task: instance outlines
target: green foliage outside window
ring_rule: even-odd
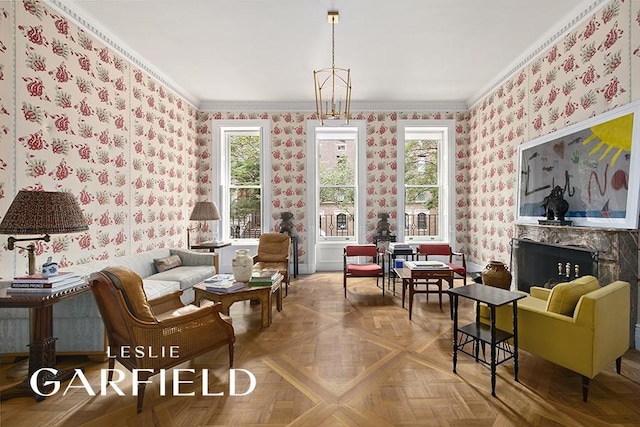
[[[405,205],[420,205],[430,211],[437,210],[439,203],[438,180],[438,141],[432,140],[412,140],[406,142],[405,155]]]

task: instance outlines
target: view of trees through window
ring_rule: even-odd
[[[405,144],[405,162],[404,167],[405,174],[404,178],[405,186],[405,226],[407,235],[430,235],[437,234],[438,210],[440,201],[439,188],[440,187],[438,166],[440,139],[408,139]]]
[[[261,170],[260,163],[261,143],[259,134],[255,132],[228,132],[230,172],[229,199],[231,234],[232,238],[259,238],[261,226]]]
[[[343,237],[355,235],[354,220],[356,213],[356,167],[356,145],[355,140],[329,139],[318,139],[318,164],[320,231],[320,236],[338,236]]]

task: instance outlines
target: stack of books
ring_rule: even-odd
[[[281,274],[278,270],[262,270],[260,271],[254,271],[250,280],[249,281],[249,286],[269,286],[273,284],[277,280],[278,280]]]
[[[396,254],[411,254],[413,253],[413,249],[410,244],[406,243],[402,243],[390,242],[388,248],[389,252]]]
[[[12,293],[29,293],[50,294],[55,293],[84,284],[85,280],[73,272],[65,272],[61,271],[54,275],[46,277],[39,273],[34,275],[18,276],[14,278],[8,291]]]
[[[422,260],[418,261],[406,261],[405,264],[409,269],[441,269],[448,268],[447,265],[439,261]]]

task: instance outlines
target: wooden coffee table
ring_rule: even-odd
[[[276,305],[278,312],[282,311],[283,294],[281,288],[283,275],[280,275],[271,286],[255,286],[251,287],[247,286],[241,289],[231,292],[219,292],[211,291],[206,289],[205,283],[201,283],[194,286],[195,296],[195,304],[199,306],[202,300],[205,299],[215,302],[220,302],[222,305],[222,314],[229,315],[229,307],[235,302],[249,300],[259,300],[261,305],[261,326],[264,328],[269,326],[272,322],[272,301],[274,293],[276,297]]]

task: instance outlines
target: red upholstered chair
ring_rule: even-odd
[[[453,252],[449,244],[423,244],[418,247],[417,257],[419,260],[421,255],[425,257],[428,260],[430,256],[446,257],[449,259],[443,261],[453,270],[455,274],[459,275],[463,280],[466,287],[466,280],[467,276],[466,271],[466,262],[464,253],[458,252]]]
[[[351,277],[376,277],[376,283],[378,286],[382,277],[382,293],[384,297],[384,264],[376,245],[372,244],[357,244],[355,245],[347,245],[344,250],[343,286],[345,299],[347,294],[347,279]]]

